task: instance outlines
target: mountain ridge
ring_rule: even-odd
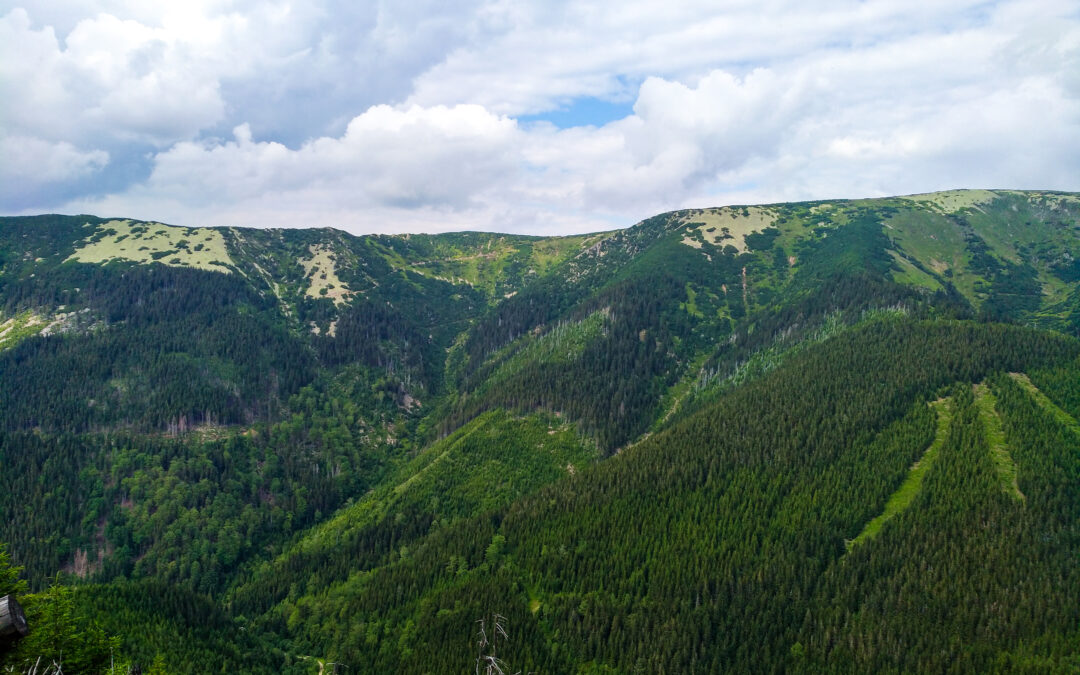
[[[370,671],[436,672],[443,653],[467,669],[472,622],[494,611],[507,616],[518,635],[506,656],[515,668],[559,672],[747,669],[764,662],[773,671],[987,669],[997,663],[1072,665],[1076,583],[1050,598],[1051,579],[1075,580],[1066,560],[1077,549],[1076,461],[1047,439],[1071,448],[1080,397],[1080,194],[1039,191],[949,191],[923,195],[681,210],[657,215],[622,230],[559,238],[473,233],[353,236],[339,231],[194,228],[85,216],[0,217],[0,465],[15,478],[0,507],[10,525],[0,534],[36,591],[65,569],[86,607],[109,607],[121,618],[136,586],[169,603],[214,606],[219,638],[199,634],[187,609],[137,630],[119,620],[108,625],[142,661],[161,658],[179,672],[198,672],[226,644],[233,669],[310,672],[312,654]],[[935,434],[934,400],[953,401],[934,461],[902,510],[849,552],[846,544],[881,514]],[[952,614],[908,560],[913,551],[959,578]],[[868,574],[885,588],[912,588],[938,623],[894,621],[914,610],[865,582]],[[933,630],[944,621],[958,630],[959,644],[943,643]],[[1020,594],[1010,564],[1028,575],[1038,592]],[[201,635],[187,653],[166,636]],[[1004,466],[1023,499],[1001,490]],[[1044,554],[1027,563],[1017,542]],[[979,535],[975,522],[997,522],[999,529]],[[975,565],[989,555],[995,577]],[[911,657],[883,636],[892,632]],[[970,594],[990,587],[984,603]]]

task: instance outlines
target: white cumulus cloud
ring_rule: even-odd
[[[114,0],[32,1],[0,18],[0,94],[6,102],[0,137],[9,157],[34,157],[4,168],[9,180],[28,189],[4,192],[0,209],[91,211],[196,224],[332,225],[356,231],[430,231],[465,228],[536,232],[570,232],[624,225],[659,211],[689,206],[893,194],[959,187],[1080,189],[1080,11],[1071,0],[832,0],[808,4],[787,0],[657,3],[628,0],[614,12],[609,3],[484,0],[411,3],[257,3],[240,0],[153,4]],[[543,121],[543,113],[583,98],[623,102],[628,111],[622,119],[585,119],[565,129]]]
[[[3,186],[3,193],[34,189],[72,179],[84,177],[102,169],[108,162],[108,153],[98,150],[84,152],[65,142],[51,143],[37,137],[0,137],[0,157],[4,158],[0,165],[0,182]]]

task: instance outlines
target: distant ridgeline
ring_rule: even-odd
[[[1048,192],[962,190],[904,197],[676,211],[612,232],[548,238],[484,233],[355,237],[335,230],[196,228],[85,216],[0,217],[0,542],[0,594],[17,594],[32,628],[30,637],[0,655],[0,666],[22,672],[66,658],[63,672],[103,672],[136,664],[145,672],[461,672],[494,655],[508,672],[962,672],[1080,671],[1080,195]]]

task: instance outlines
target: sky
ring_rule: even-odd
[[[703,2],[503,0],[160,0],[0,0],[0,214],[65,213],[137,218],[191,226],[334,227],[355,233],[479,230],[537,234],[565,234],[621,228],[660,212],[682,208],[818,199],[875,197],[959,188],[1080,189],[1080,3],[1075,0],[707,0]]]

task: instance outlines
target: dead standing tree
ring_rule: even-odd
[[[508,641],[508,634],[505,628],[506,617],[494,612],[491,617],[492,635],[488,637],[486,618],[477,620],[478,628],[478,639],[477,643],[478,651],[475,671],[476,675],[506,675],[506,669],[510,668],[506,663],[497,657],[497,642],[501,639],[504,643]],[[513,675],[521,675],[520,671]]]

